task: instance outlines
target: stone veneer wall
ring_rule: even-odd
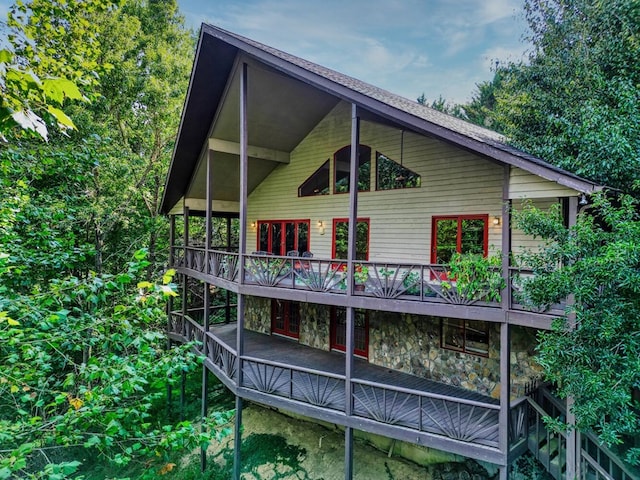
[[[443,349],[440,345],[440,318],[376,311],[371,311],[369,319],[369,361],[378,365],[461,387],[497,398],[500,392],[499,372],[500,360],[500,345],[499,324],[491,323],[489,327],[489,356],[485,357]],[[513,325],[511,337],[511,393],[514,398],[524,395],[525,387],[529,381],[540,376],[541,368],[533,359],[536,340],[533,330]]]
[[[369,361],[374,364],[461,387],[497,398],[500,392],[499,371],[500,337],[499,324],[491,323],[489,327],[489,357],[484,357],[443,349],[440,345],[440,318],[378,311],[369,311]],[[527,383],[541,375],[542,369],[533,359],[536,342],[534,330],[523,327],[511,326],[511,391],[513,399],[523,395]],[[301,303],[300,343],[324,351],[329,351],[330,306]],[[270,335],[271,298],[246,297],[245,328]]]
[[[271,334],[271,299],[259,297],[246,297],[245,302],[245,318],[244,320],[246,329],[265,334]]]
[[[301,323],[300,328],[299,343],[314,348],[329,351],[329,346],[330,334],[329,330],[330,326],[330,307],[325,305],[306,303],[300,303],[300,309]],[[271,298],[247,297],[245,303],[245,328],[257,332],[267,334],[271,333]]]

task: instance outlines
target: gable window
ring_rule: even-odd
[[[346,309],[343,307],[331,307],[330,335],[330,349],[346,352]],[[368,358],[368,313],[364,310],[356,309],[354,321],[354,355]]]
[[[298,189],[298,196],[300,197],[321,195],[325,195],[329,194],[330,176],[329,170],[330,166],[330,162],[328,159],[323,165],[314,172]]]
[[[431,263],[438,264],[449,264],[454,253],[469,254],[480,254],[487,257],[488,251],[488,215],[461,215],[459,216],[433,217],[432,230],[432,242]]]
[[[348,253],[348,234],[349,226],[348,219],[333,219],[333,241],[332,258],[337,259],[347,259]],[[356,235],[356,260],[368,260],[369,236],[369,219],[361,218],[357,220]]]
[[[334,193],[345,193],[350,191],[350,164],[351,146],[347,145],[334,153]],[[358,172],[358,191],[370,191],[371,152],[370,147],[363,145],[359,145]]]
[[[471,320],[443,318],[441,326],[441,344],[442,348],[468,353],[481,356],[488,356],[489,350],[489,324],[486,322]]]
[[[398,163],[381,153],[376,152],[376,190],[385,190],[420,187],[421,183],[421,176],[409,169]]]
[[[300,254],[309,250],[309,234],[310,220],[269,220],[269,221],[258,221],[258,250],[284,256],[288,251],[297,250]]]
[[[271,329],[272,333],[286,336],[294,338],[299,338],[300,328],[300,304],[297,302],[273,299],[271,307]]]

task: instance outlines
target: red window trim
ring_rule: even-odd
[[[300,312],[300,303],[288,300],[282,300],[272,299],[271,306],[271,333],[274,334],[283,336],[294,339],[299,339],[301,323]],[[275,324],[277,304],[278,301],[283,302],[285,309],[290,310],[284,314],[285,318],[285,330],[276,329]],[[298,333],[291,333],[287,328],[290,317],[290,311],[295,304],[298,311]]]
[[[282,224],[287,223],[292,223],[296,224],[306,223],[308,228],[308,236],[307,240],[308,244],[308,250],[311,251],[311,224],[310,219],[284,219],[280,220],[257,220],[256,241],[256,250],[260,251],[260,235],[261,225],[279,223],[281,224],[281,246],[284,246],[286,241],[286,230]],[[271,235],[268,239],[268,251],[273,252]],[[295,241],[295,249],[299,250],[297,243],[298,240],[296,236]],[[286,254],[284,247],[282,250]]]
[[[346,346],[336,344],[336,338],[337,316],[336,314],[337,308],[345,308],[341,307],[332,306],[330,312],[330,349],[335,351],[346,352]],[[363,314],[365,319],[365,346],[366,350],[358,350],[354,343],[354,355],[363,358],[368,359],[369,335],[369,312],[365,310]]]
[[[431,250],[431,264],[435,263],[437,258],[436,252],[437,248],[437,224],[438,220],[457,219],[458,223],[458,230],[456,250],[459,253],[461,249],[461,224],[462,220],[484,220],[483,245],[483,256],[488,257],[488,236],[489,230],[488,228],[489,214],[472,214],[470,215],[458,215],[436,216],[432,216],[432,227]]]
[[[335,235],[337,223],[348,223],[350,218],[334,218],[332,222],[332,259],[336,259],[336,239]],[[370,217],[359,217],[356,219],[356,223],[362,222],[363,223],[367,223],[368,226],[367,231],[367,252],[366,257],[364,261],[369,261],[369,251],[371,231],[370,230]],[[346,260],[345,258],[341,260]]]

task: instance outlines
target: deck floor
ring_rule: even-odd
[[[363,359],[355,358],[352,378],[356,380],[354,387],[354,414],[389,424],[407,427],[489,445],[495,445],[497,441],[498,410],[490,410],[449,401],[424,397],[420,406],[418,396],[381,388],[374,388],[357,383],[358,380],[436,394],[457,399],[463,399],[495,405],[499,404],[498,400],[469,390],[371,364]],[[316,376],[302,372],[291,373],[280,367],[267,366],[256,362],[244,362],[245,382],[272,393],[339,410],[343,407],[345,400],[344,380]],[[323,351],[299,344],[295,340],[245,330],[244,356],[286,365],[294,368],[298,367],[340,375],[345,375],[345,358],[343,353]],[[237,328],[235,324],[212,326],[211,333],[231,349],[235,350]]]

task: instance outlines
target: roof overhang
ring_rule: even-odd
[[[315,124],[341,100],[358,105],[363,119],[392,125],[436,138],[502,164],[511,165],[579,192],[588,193],[600,190],[601,186],[572,174],[508,145],[499,134],[423,106],[355,79],[218,28],[203,23],[197,48],[188,92],[184,107],[172,160],[167,178],[161,211],[168,214],[182,198],[204,198],[206,160],[210,154],[214,156],[216,173],[212,176],[215,199],[222,201],[236,201],[239,182],[239,63],[249,63],[252,73],[248,84],[249,140],[250,176],[248,186],[250,193],[279,163],[287,163],[290,152]]]

